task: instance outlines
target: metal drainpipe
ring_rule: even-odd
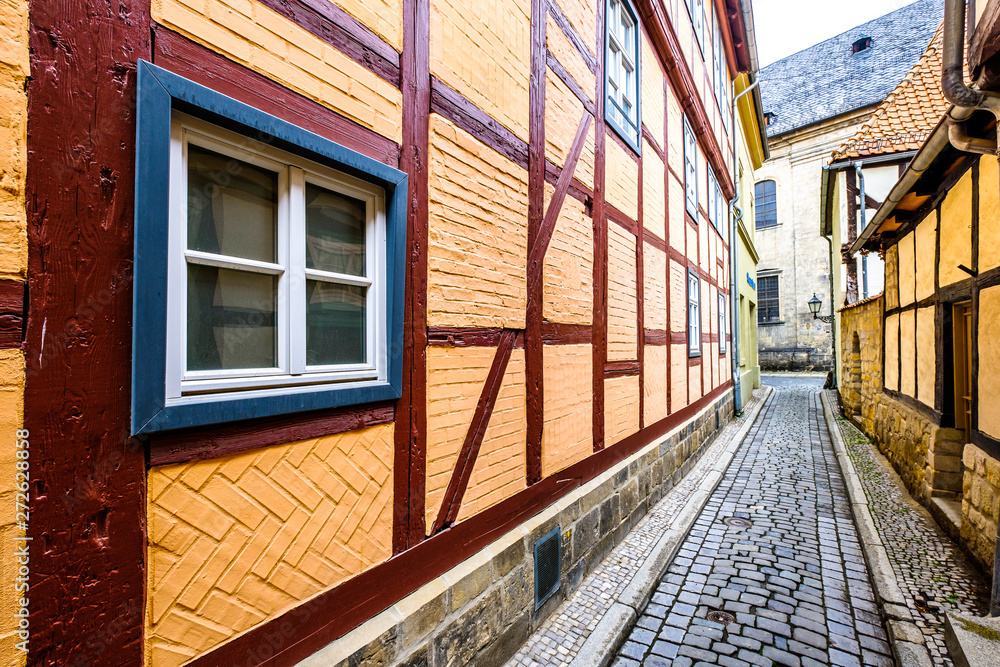
[[[863,168],[864,161],[856,161],[854,165],[858,179],[860,191],[860,203],[861,225],[859,229],[863,230],[867,224],[866,219],[866,196],[864,176],[862,166]],[[867,254],[862,253],[862,264],[863,300],[867,300],[869,296],[868,278],[867,271],[868,266],[867,259]]]
[[[740,365],[740,345],[739,326],[740,318],[738,297],[740,288],[738,254],[737,249],[738,225],[743,216],[743,212],[736,205],[740,198],[740,183],[737,151],[734,141],[733,152],[733,180],[735,188],[735,196],[729,203],[732,221],[730,225],[730,263],[731,275],[730,308],[732,339],[732,372],[734,391],[734,412],[738,413],[742,411],[743,404],[741,390]],[[756,89],[759,85],[759,81],[755,81],[752,85],[734,97],[732,105],[733,119],[733,134],[735,140],[735,132],[738,114],[738,104],[741,98]],[[735,94],[735,80],[731,85]]]
[[[975,89],[965,85],[964,71],[966,12],[966,0],[945,0],[944,35],[942,73],[942,89],[947,99],[961,109],[966,120],[976,108],[991,111],[1000,123],[1000,96]],[[1000,148],[996,140],[969,137],[965,122],[957,121],[953,117],[949,122],[949,141],[960,150],[975,153],[1000,155]],[[990,616],[1000,617],[1000,524],[998,524],[991,593]]]

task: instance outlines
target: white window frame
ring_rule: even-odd
[[[387,383],[388,355],[386,340],[386,193],[380,187],[176,111],[171,121],[167,304],[166,379],[166,405],[230,398],[237,392],[240,398],[315,390],[317,384],[336,383],[340,386],[366,386]],[[265,368],[187,371],[187,265],[191,263],[235,269],[278,277],[275,319],[277,348],[277,367]],[[192,144],[278,173],[277,263],[272,263],[188,250],[187,147]],[[311,366],[306,364],[306,279],[368,287],[366,322],[366,362],[331,366]],[[365,202],[367,211],[366,240],[366,277],[343,275],[306,268],[305,186],[307,182]]]
[[[699,223],[698,210],[697,156],[697,140],[689,122],[685,116],[684,123],[684,147],[685,209],[695,222]]]
[[[723,39],[717,15],[713,23],[714,33],[713,45],[714,49],[713,68],[715,87],[715,93],[726,132],[730,134],[730,110],[728,100],[728,90],[729,86],[728,75],[728,67]]]
[[[713,227],[718,228],[718,207],[719,203],[717,194],[719,191],[717,180],[711,168],[706,169],[707,177],[707,190],[708,196],[707,207],[709,220]]]
[[[727,353],[727,343],[726,339],[727,329],[727,308],[726,310],[727,300],[725,295],[720,291],[718,292],[719,312],[719,352],[721,356]]]
[[[687,294],[688,298],[687,311],[688,357],[700,357],[702,353],[702,331],[700,299],[701,287],[701,278],[693,269],[688,268],[688,277]]]
[[[640,130],[640,64],[639,31],[637,16],[625,0],[606,0],[606,43],[605,88],[607,98],[605,116],[628,143],[638,150]]]
[[[707,206],[710,221],[725,243],[727,239],[728,209],[728,203],[723,194],[717,179],[711,169],[708,169],[708,199]]]
[[[695,33],[698,44],[704,57],[705,29],[705,21],[704,0],[687,0],[686,5],[692,22],[692,26]]]

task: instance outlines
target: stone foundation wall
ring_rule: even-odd
[[[732,417],[733,397],[731,390],[693,419],[576,490],[453,569],[300,663],[300,667],[385,667],[396,666],[449,667],[473,663],[480,666],[503,665],[560,604],[666,493],[688,473],[723,425]],[[560,589],[536,611],[534,601],[534,544],[558,526],[562,542]]]
[[[844,414],[851,418],[867,433],[874,432],[876,405],[877,398],[882,394],[883,378],[882,337],[883,296],[845,308],[840,313],[840,337],[839,341],[841,364],[838,386]]]
[[[876,442],[879,449],[892,463],[912,496],[923,504],[928,504],[932,497],[958,498],[962,492],[961,460],[964,436],[962,431],[938,426],[925,415],[909,405],[882,392],[874,398],[874,416],[871,431],[866,425],[863,431]]]
[[[833,357],[829,352],[812,348],[772,349],[761,347],[759,353],[760,371],[799,371],[803,372],[818,371],[828,371],[833,369]]]
[[[964,463],[961,535],[962,541],[988,573],[993,567],[997,537],[997,523],[1000,516],[1000,463],[985,452],[972,444],[965,444],[963,456]]]
[[[879,395],[874,407],[873,427],[872,431],[864,430],[876,443],[880,451],[887,457],[901,477],[907,489],[918,501],[925,503],[929,502],[930,496],[926,478],[926,471],[933,426],[929,420],[914,409],[884,393]]]

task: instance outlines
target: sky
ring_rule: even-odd
[[[823,2],[819,0],[752,0],[758,56],[762,67],[843,32],[853,27],[871,20],[911,3],[916,0],[838,0],[834,2]]]

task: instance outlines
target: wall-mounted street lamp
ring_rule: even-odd
[[[833,320],[833,315],[820,315],[818,314],[822,305],[822,302],[814,292],[813,296],[807,303],[809,310],[812,314],[814,319],[818,319],[825,323],[831,324]]]

